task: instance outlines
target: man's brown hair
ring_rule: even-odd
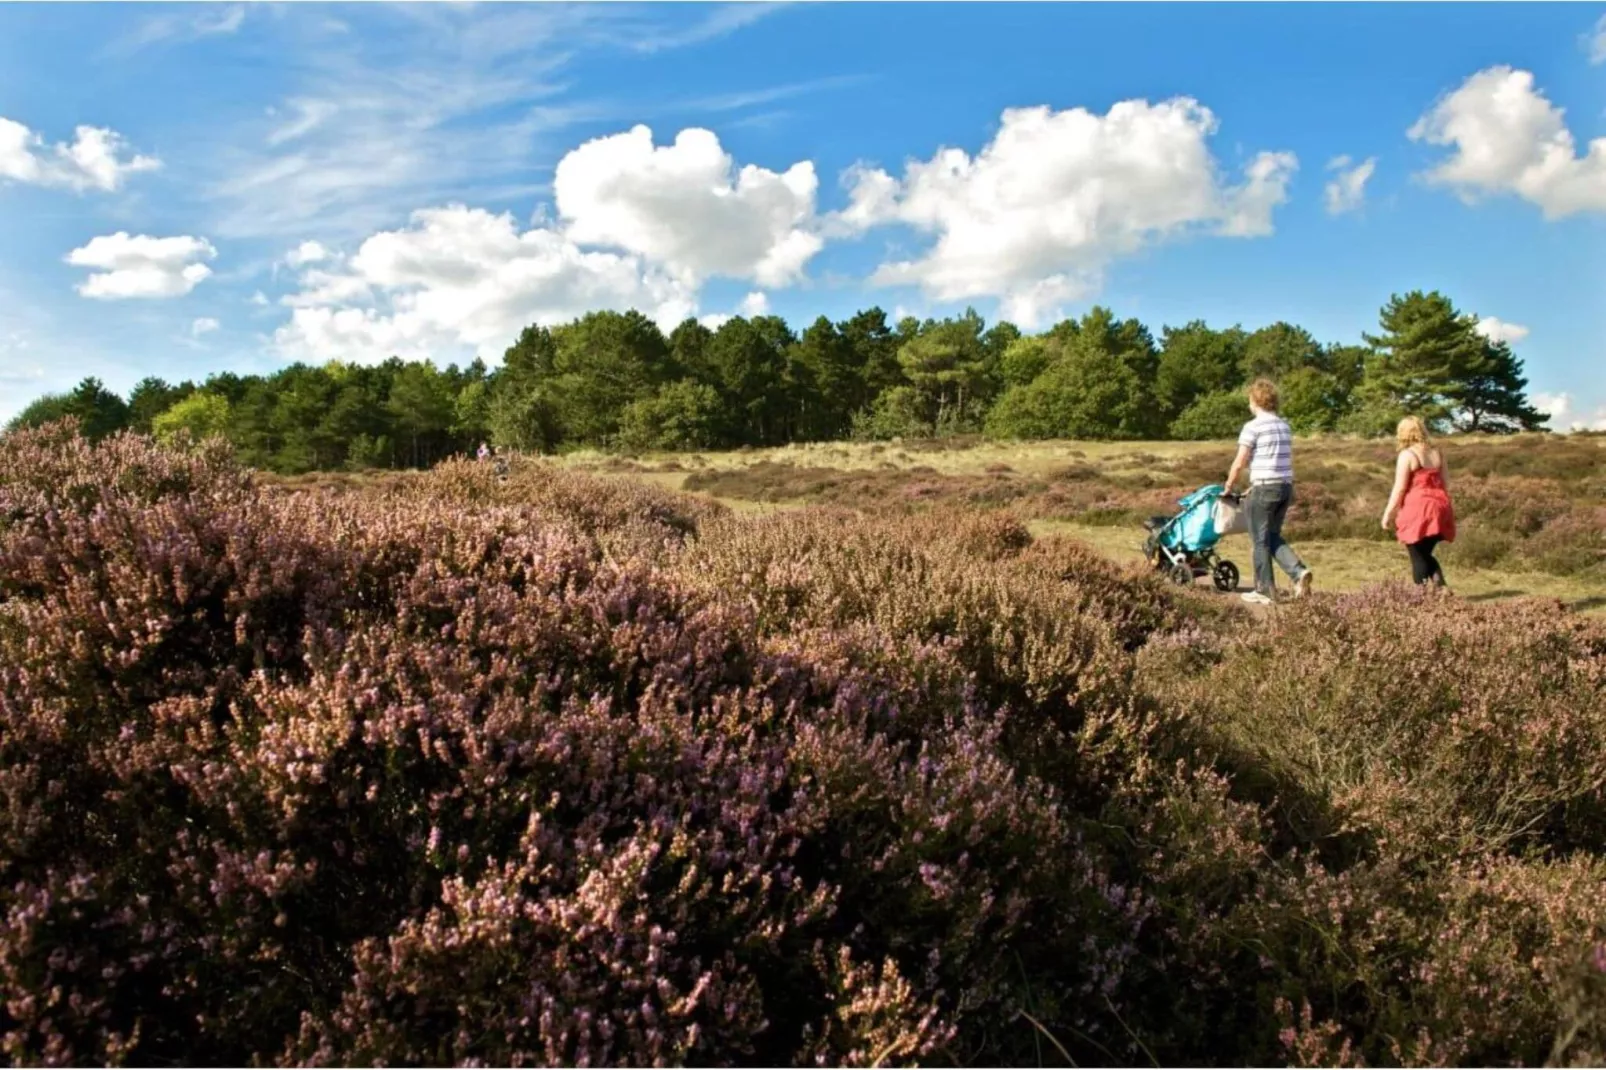
[[[1258,378],[1249,386],[1248,393],[1250,403],[1265,412],[1276,413],[1279,407],[1279,394],[1276,386],[1271,380],[1264,378]]]

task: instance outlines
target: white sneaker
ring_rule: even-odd
[[[1308,596],[1310,592],[1313,579],[1313,570],[1306,568],[1295,582],[1294,587],[1294,598],[1302,598]]]
[[[1250,591],[1241,595],[1242,600],[1247,603],[1258,605],[1269,605],[1274,604],[1273,599],[1258,591]]]

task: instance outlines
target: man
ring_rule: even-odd
[[[1248,529],[1252,540],[1255,590],[1242,595],[1244,602],[1261,605],[1273,604],[1276,597],[1274,562],[1286,572],[1294,584],[1295,597],[1304,597],[1310,590],[1314,575],[1280,534],[1293,494],[1292,436],[1289,424],[1278,415],[1279,397],[1275,384],[1261,377],[1249,385],[1249,405],[1253,418],[1240,430],[1238,451],[1225,482],[1227,491],[1232,492],[1241,473],[1247,469],[1251,485],[1246,504]]]

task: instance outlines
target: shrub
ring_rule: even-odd
[[[519,461],[507,473],[463,460],[393,480],[255,481],[210,444],[179,451],[126,435],[93,446],[56,427],[0,439],[0,1048],[9,1063],[747,1064],[1028,1063],[1050,1046],[1077,1063],[1589,1062],[1603,1050],[1600,884],[1606,877],[1606,630],[1543,602],[1478,607],[1414,589],[1318,598],[1253,622],[1232,605],[1177,591],[1000,512],[807,510],[754,518],[622,480]],[[1172,492],[1110,479],[1097,489],[1113,502]]]

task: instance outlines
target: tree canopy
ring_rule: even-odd
[[[71,416],[92,439],[127,428],[167,437],[224,435],[248,464],[284,472],[340,468],[425,466],[489,440],[499,448],[546,452],[583,447],[635,451],[731,448],[841,439],[981,433],[1004,438],[1190,439],[1231,436],[1246,417],[1244,384],[1261,374],[1279,381],[1285,415],[1297,431],[1386,434],[1406,412],[1421,415],[1442,431],[1499,432],[1543,429],[1547,418],[1530,403],[1522,361],[1509,344],[1490,340],[1444,294],[1415,291],[1394,297],[1379,311],[1379,330],[1358,343],[1324,343],[1294,323],[1216,328],[1197,320],[1158,332],[1101,306],[1030,336],[1006,321],[989,325],[973,310],[944,319],[890,321],[875,307],[838,322],[820,315],[798,334],[779,316],[735,317],[714,329],[689,319],[666,334],[641,312],[597,311],[556,327],[531,325],[514,338],[494,371],[477,360],[462,368],[393,358],[378,365],[294,364],[265,376],[219,372],[200,384],[143,378],[124,400],[91,377],[67,393],[37,398],[10,425],[33,426]]]

